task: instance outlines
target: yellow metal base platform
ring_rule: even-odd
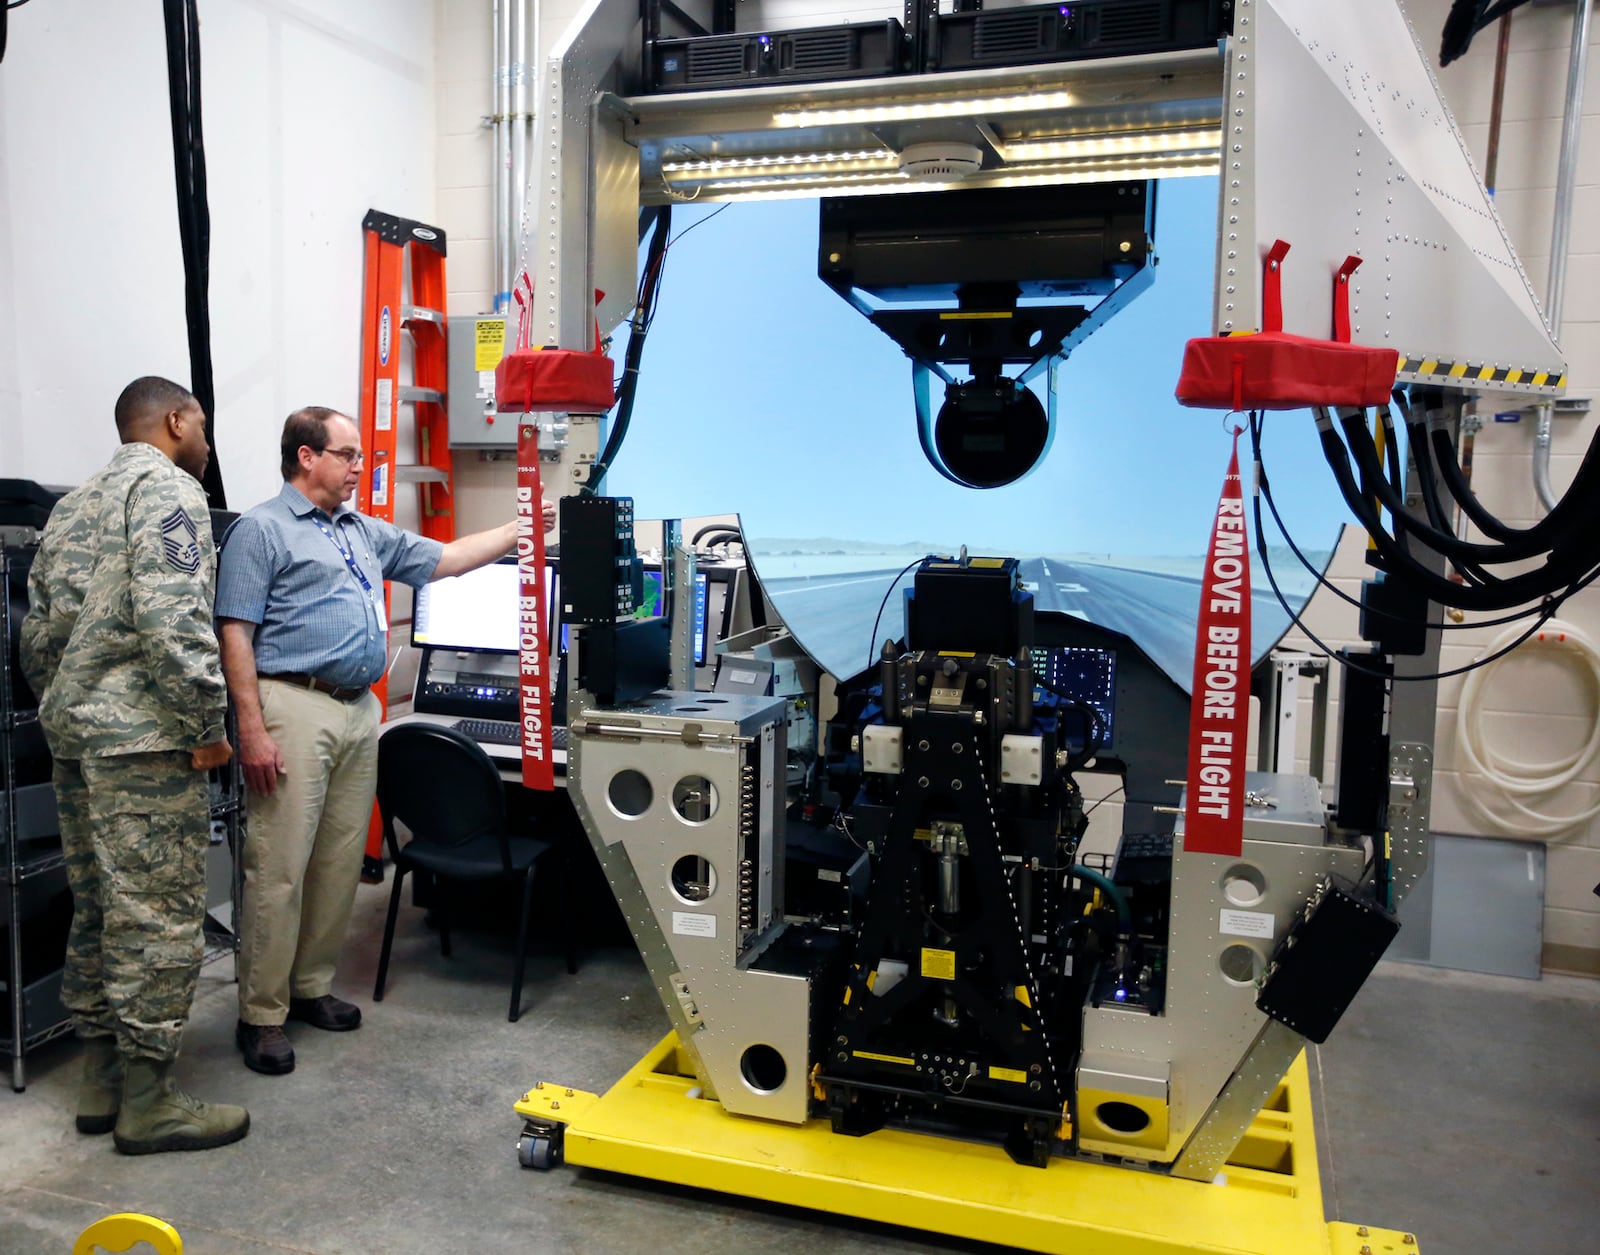
[[[795,1127],[728,1115],[718,1103],[703,1099],[682,1061],[676,1034],[669,1034],[603,1097],[542,1082],[514,1105],[531,1128],[563,1126],[553,1139],[524,1136],[524,1164],[544,1167],[556,1159],[579,1165],[1042,1252],[1078,1255],[1416,1255],[1419,1248],[1412,1234],[1327,1221],[1323,1214],[1306,1063],[1299,1057],[1230,1160],[1220,1184],[1205,1184],[1085,1160],[1058,1158],[1042,1170],[1017,1165],[998,1147],[888,1129],[859,1138],[833,1134],[825,1120]]]

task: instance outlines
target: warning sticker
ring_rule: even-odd
[[[926,979],[947,981],[956,979],[956,953],[951,950],[924,948],[921,952],[921,975]]]
[[[375,428],[381,432],[393,429],[393,381],[388,378],[380,378],[376,381],[375,394]]]
[[[712,938],[716,938],[716,915],[710,914],[673,911],[672,916],[672,930],[674,934],[679,935]]]
[[[1275,931],[1275,920],[1272,913],[1222,909],[1220,913],[1219,932],[1224,935],[1266,939],[1272,939]]]
[[[504,355],[506,334],[506,319],[486,318],[476,322],[476,335],[474,347],[474,369],[478,372],[495,370]]]

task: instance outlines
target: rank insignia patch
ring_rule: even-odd
[[[199,570],[201,556],[197,541],[197,527],[181,507],[176,509],[162,520],[161,527],[164,555],[168,563],[173,569],[192,574]]]

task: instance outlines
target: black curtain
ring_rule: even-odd
[[[178,215],[184,269],[186,315],[191,377],[190,388],[205,414],[207,438],[212,447],[212,455],[202,482],[212,509],[226,509],[215,431],[215,405],[208,302],[210,225],[201,114],[201,90],[199,28],[196,0],[163,0],[167,48],[169,91]]]

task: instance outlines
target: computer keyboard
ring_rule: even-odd
[[[464,718],[456,721],[452,727],[478,742],[500,745],[517,745],[520,741],[520,730],[515,722],[473,718]],[[568,742],[568,729],[564,726],[554,728],[551,737],[552,748],[566,750]]]
[[[510,745],[518,744],[520,738],[518,726],[514,722],[474,718],[465,718],[456,721],[452,726],[474,740],[491,744]]]

